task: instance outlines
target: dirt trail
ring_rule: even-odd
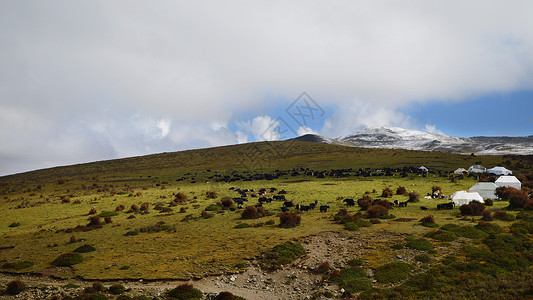
[[[175,280],[157,281],[118,281],[126,287],[130,289],[129,295],[144,295],[158,299],[163,299],[164,294],[167,290],[184,283],[192,284],[206,294],[217,294],[222,291],[227,291],[247,299],[303,299],[310,298],[314,295],[321,295],[327,291],[333,295],[342,295],[338,287],[323,280],[323,276],[312,272],[318,265],[324,262],[329,262],[333,268],[344,268],[348,260],[355,258],[372,257],[378,260],[390,260],[394,258],[378,256],[380,252],[386,252],[384,248],[405,238],[401,235],[380,231],[361,231],[351,233],[325,232],[299,239],[307,253],[305,257],[277,271],[267,272],[260,268],[257,261],[250,262],[250,266],[243,273],[207,277],[199,280],[179,281]],[[47,298],[55,294],[64,295],[75,295],[93,283],[77,279],[59,280],[46,276],[0,274],[0,290],[10,281],[18,278],[26,283],[31,289],[19,295],[20,299],[38,299]],[[67,283],[81,286],[78,288],[66,288]],[[113,282],[103,282],[105,286],[109,286],[117,281]],[[367,267],[367,272],[371,275],[373,269]],[[9,299],[0,295],[0,299]],[[405,254],[406,258],[413,255]]]

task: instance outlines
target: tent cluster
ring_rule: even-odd
[[[478,182],[467,191],[458,191],[452,195],[452,200],[456,205],[460,205],[467,204],[471,201],[475,200],[483,203],[485,199],[497,199],[496,190],[499,187],[512,187],[521,190],[521,182],[514,176],[504,176],[499,177],[494,183],[490,182]]]
[[[503,175],[512,175],[512,171],[507,169],[504,167],[496,166],[492,168],[488,169],[481,165],[472,165],[467,170],[463,168],[459,168],[453,172],[454,174],[459,175],[467,173],[475,174],[479,174],[486,173],[500,176]]]

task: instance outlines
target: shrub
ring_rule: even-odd
[[[200,215],[201,215],[201,217],[205,219],[212,218],[214,217],[214,214],[212,213],[210,213],[206,211],[202,211]]]
[[[403,249],[405,248],[405,244],[401,243],[396,243],[398,244],[394,244],[389,247],[392,249],[398,250]]]
[[[481,221],[474,227],[485,232],[489,234],[498,234],[502,232],[503,230],[499,225],[487,222]]]
[[[181,192],[178,192],[175,197],[175,200],[178,204],[187,202],[188,201],[188,197],[185,193]]]
[[[88,215],[92,215],[97,213],[96,208],[92,207],[94,208],[91,208],[88,214]]]
[[[388,208],[386,209],[390,209],[392,206],[390,202],[386,200],[380,200],[374,205],[378,205]]]
[[[52,262],[53,265],[58,266],[70,266],[81,263],[83,261],[83,257],[78,253],[65,253],[63,254],[62,254],[53,261]]]
[[[420,220],[421,224],[426,227],[433,228],[438,227],[439,225],[435,223],[434,216],[432,215],[428,215]]]
[[[22,224],[19,222],[14,222],[10,224],[7,226],[12,228],[20,226]]]
[[[9,295],[17,295],[21,293],[25,290],[26,290],[26,286],[25,283],[20,280],[13,280],[8,283],[6,289],[6,293]]]
[[[440,230],[435,230],[437,231],[429,232],[426,235],[425,233],[425,237],[429,237],[429,238],[445,242],[449,242],[453,241],[457,239],[457,235],[451,232]]]
[[[149,208],[149,203],[145,202],[146,203],[142,203],[140,209],[141,212],[148,212]]]
[[[110,291],[108,292],[115,295],[119,295],[125,292],[126,288],[122,285],[118,283],[114,283],[116,284],[111,285],[108,290]]]
[[[409,273],[412,269],[412,265],[402,262],[392,262],[381,266],[377,268],[374,275],[377,281],[381,283],[392,283],[407,279]]]
[[[409,197],[408,202],[418,202],[420,201],[419,194],[413,191],[408,194]]]
[[[408,194],[408,193],[405,187],[401,186],[398,186],[396,193],[398,195],[403,195]]]
[[[112,218],[110,216],[106,216],[105,218],[104,216],[104,222],[105,224],[109,224],[112,223]]]
[[[461,206],[460,209],[462,215],[478,216],[482,215],[482,213],[485,209],[485,207],[483,203],[474,200],[467,204]]]
[[[213,191],[207,191],[206,194],[206,198],[209,199],[214,199],[218,197],[218,196],[217,192]]]
[[[379,219],[375,218],[374,218],[370,220],[370,223],[373,224],[380,224],[381,222]]]
[[[426,251],[433,249],[433,247],[432,243],[428,240],[424,238],[415,239],[415,238],[408,237],[407,239],[406,237],[406,242],[407,242],[405,246],[409,248],[417,250]]]
[[[106,289],[102,282],[97,281],[92,284],[91,292],[104,292]]]
[[[245,298],[238,296],[233,295],[231,292],[230,292],[225,291],[221,292],[216,296],[212,299],[217,300],[245,300]]]
[[[394,194],[392,190],[390,188],[386,187],[387,188],[383,189],[381,197],[392,197]]]
[[[126,207],[122,204],[118,206],[115,208],[115,209],[116,212],[120,212],[124,210],[125,208]]]
[[[431,261],[431,257],[427,254],[419,254],[414,257],[416,261],[418,261],[424,263],[429,263],[427,262]]]
[[[354,222],[348,222],[344,224],[344,229],[350,231],[357,231],[359,230],[359,226]]]
[[[101,220],[99,216],[94,216],[89,218],[89,222],[88,226],[98,226],[102,225],[102,224]]]
[[[221,205],[225,208],[229,208],[234,206],[234,202],[231,198],[227,197],[223,197],[221,200]]]
[[[372,283],[368,277],[365,271],[360,267],[352,267],[341,270],[340,272],[332,272],[330,279],[348,292],[353,293],[366,290],[372,288]]]
[[[361,199],[363,200],[358,201],[358,205],[360,208],[360,209],[365,211],[369,209],[371,206],[371,200],[365,199]]]
[[[6,263],[2,265],[2,268],[8,269],[12,269],[19,270],[31,267],[35,264],[33,261],[29,261],[27,260],[25,261],[19,261],[10,263]]]
[[[85,244],[75,249],[74,252],[79,253],[84,253],[91,252],[96,250],[95,247],[94,247],[89,244]]]
[[[264,266],[269,269],[277,269],[284,265],[291,263],[297,259],[305,255],[306,252],[301,244],[290,241],[276,246],[274,248],[267,252],[264,258]]]
[[[367,215],[371,218],[379,218],[388,214],[388,210],[386,207],[379,205],[374,205],[367,210]]]
[[[447,255],[449,256],[444,257],[441,262],[445,265],[448,265],[453,263],[457,261],[457,257],[454,255]]]
[[[184,300],[191,299],[200,299],[203,297],[203,293],[199,290],[188,284],[182,284],[175,288],[169,291],[168,291],[167,295],[172,299]]]
[[[290,212],[287,212],[280,214],[280,227],[286,228],[290,228],[295,227],[300,225],[301,221],[301,216],[300,216],[295,213]]]
[[[98,216],[103,218],[108,217],[117,216],[119,213],[116,211],[105,211],[99,214],[98,215]]]
[[[136,213],[140,212],[140,211],[139,207],[135,204],[132,204],[130,210],[130,212],[134,212]]]
[[[251,227],[250,224],[246,223],[240,223],[235,226],[233,227],[237,229],[247,228]]]
[[[494,218],[505,221],[513,221],[517,219],[512,215],[508,213],[504,211],[496,210],[494,213]]]
[[[204,210],[207,211],[217,211],[221,209],[220,206],[219,206],[215,204],[211,204],[207,206]]]
[[[324,262],[320,264],[314,269],[315,273],[320,274],[324,274],[328,272],[331,268],[331,266],[329,262]]]
[[[362,266],[363,264],[363,260],[359,259],[351,259],[346,262],[347,264],[348,265],[354,267],[358,266]]]
[[[491,212],[487,210],[484,210],[482,213],[482,220],[485,221],[491,221],[493,220]]]
[[[533,224],[530,222],[515,222],[517,223],[513,223],[510,227],[510,231],[513,233],[517,233],[524,234],[533,233]]]
[[[486,206],[493,206],[494,202],[492,199],[485,199],[484,202]]]

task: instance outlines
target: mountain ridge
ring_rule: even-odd
[[[336,138],[329,138],[318,135],[309,134],[295,138],[294,140],[313,142],[318,142],[348,146],[367,148],[379,148],[447,152],[452,153],[463,154],[496,155],[516,154],[521,155],[533,155],[533,135],[520,137],[497,136],[497,137],[482,136],[468,137],[456,137],[438,133],[388,126],[370,127],[349,135],[343,136]]]

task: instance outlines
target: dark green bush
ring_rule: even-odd
[[[430,261],[431,261],[431,257],[427,254],[419,254],[414,257],[416,261],[417,261],[421,262],[426,263]]]
[[[357,231],[359,230],[359,226],[354,222],[349,222],[344,224],[344,229],[350,231]]]
[[[208,211],[218,211],[222,209],[221,207],[215,204],[210,204],[212,205],[209,205],[203,210]]]
[[[454,255],[449,255],[445,257],[444,257],[441,262],[445,265],[448,265],[457,261],[457,257]]]
[[[63,254],[62,254],[52,262],[53,265],[58,266],[70,266],[72,265],[81,263],[83,261],[83,257],[78,253],[65,253]]]
[[[493,217],[496,219],[502,220],[505,221],[514,221],[516,220],[515,216],[504,211],[496,210]]]
[[[407,279],[409,274],[413,267],[410,264],[402,262],[392,262],[381,266],[377,268],[374,275],[377,281],[383,283],[391,283],[401,281]]]
[[[428,291],[432,289],[435,285],[435,278],[431,272],[432,271],[427,271],[426,273],[418,274],[412,277],[407,281],[405,285],[416,288],[422,291]]]
[[[351,259],[346,262],[347,264],[348,265],[354,267],[358,266],[362,266],[363,264],[363,260],[359,259]]]
[[[493,251],[500,251],[510,253],[519,252],[529,250],[533,248],[533,243],[530,238],[526,235],[522,234],[511,234],[513,235],[505,234],[498,235],[493,235],[483,240],[483,243],[487,245]]]
[[[356,219],[356,222],[355,222],[358,227],[368,227],[372,226],[372,223],[369,221],[368,221],[361,219]]]
[[[450,242],[456,240],[458,236],[451,232],[440,230],[435,230],[437,231],[428,232],[425,236],[433,239],[446,242]]]
[[[238,296],[234,295],[230,292],[224,291],[225,292],[220,292],[218,295],[213,298],[213,300],[245,300],[245,298]]]
[[[391,245],[390,248],[398,250],[400,249],[404,249],[405,248],[405,244],[401,243],[396,243],[398,244]]]
[[[406,237],[406,242],[405,246],[409,248],[417,250],[426,251],[433,249],[433,247],[432,243],[428,240],[424,238],[414,239],[416,238],[409,237],[407,239]]]
[[[98,216],[103,218],[108,217],[116,216],[120,214],[119,213],[118,211],[105,211],[101,213]]]
[[[2,268],[9,269],[13,269],[18,270],[27,268],[32,267],[35,263],[32,261],[19,261],[15,262],[2,264]]]
[[[131,230],[133,231],[129,231],[124,235],[127,236],[135,236],[139,234],[140,233],[136,230]]]
[[[237,229],[247,228],[251,227],[251,225],[247,223],[240,223],[235,226],[233,227]]]
[[[285,243],[278,245],[266,253],[263,264],[266,268],[271,269],[277,269],[284,265],[291,263],[297,259],[305,255],[306,252],[301,244],[289,241]]]
[[[501,233],[503,229],[498,225],[493,223],[485,222],[481,221],[474,227],[481,230],[489,234],[497,234]]]
[[[85,244],[75,249],[74,252],[80,253],[84,253],[91,252],[96,250],[96,248],[88,244]]]
[[[517,223],[513,223],[510,227],[510,231],[513,233],[519,233],[524,234],[533,233],[533,223],[531,222],[515,222]]]
[[[202,299],[203,295],[203,293],[199,290],[188,284],[182,284],[175,288],[169,291],[168,291],[167,295],[172,299],[182,300],[197,299]]]
[[[348,292],[351,293],[357,292],[369,289],[373,286],[365,271],[360,267],[351,267],[340,271],[340,272],[331,275],[330,279]]]
[[[114,283],[116,284],[111,285],[108,290],[110,291],[108,292],[115,295],[119,295],[125,292],[126,288],[122,285],[118,283]]]
[[[11,295],[17,295],[21,293],[25,290],[26,290],[26,286],[25,283],[19,280],[13,280],[8,283],[6,289],[6,294]]]
[[[9,225],[7,226],[12,228],[20,226],[22,224],[19,222],[14,222]]]

